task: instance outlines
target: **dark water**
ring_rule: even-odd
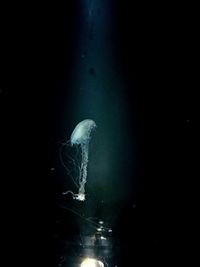
[[[66,258],[71,262],[83,252],[83,248],[79,243],[79,238],[92,235],[97,232],[84,218],[93,217],[93,221],[103,220],[107,226],[113,230],[108,239],[112,246],[107,248],[111,256],[108,261],[120,266],[127,266],[131,259],[134,265],[140,266],[144,263],[162,264],[174,260],[191,258],[189,248],[194,246],[193,237],[195,233],[195,205],[197,197],[196,181],[194,173],[195,119],[196,104],[193,99],[196,86],[195,75],[197,71],[193,62],[195,55],[195,35],[196,15],[187,7],[163,6],[147,6],[131,1],[108,1],[112,24],[103,24],[103,29],[112,28],[108,46],[110,59],[104,64],[102,55],[105,48],[95,45],[98,62],[91,58],[91,48],[86,45],[92,42],[97,44],[100,40],[96,40],[95,24],[90,23],[90,31],[84,43],[81,29],[81,11],[79,1],[68,1],[67,6],[56,4],[28,6],[24,9],[22,5],[3,7],[1,30],[0,99],[1,134],[1,174],[2,234],[6,236],[2,240],[3,246],[8,254],[3,254],[10,265],[19,261],[21,265],[50,266],[71,266],[66,262]],[[90,115],[98,123],[98,128],[91,141],[91,162],[89,166],[88,199],[82,204],[60,196],[64,187],[73,186],[65,177],[65,173],[59,161],[58,150],[61,140],[69,136],[77,123]],[[96,16],[100,22],[105,11],[100,7],[96,7]],[[84,63],[80,67],[85,71],[76,72],[74,67],[80,58]],[[112,71],[108,68],[110,61],[113,65]],[[85,96],[89,97],[89,102],[83,100]],[[88,77],[89,85],[83,77]],[[79,109],[84,101],[84,109]],[[69,210],[77,211],[78,215]]]

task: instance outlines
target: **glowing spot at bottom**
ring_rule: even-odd
[[[100,261],[95,259],[87,258],[86,259],[85,258],[81,264],[81,267],[104,267],[104,264]]]

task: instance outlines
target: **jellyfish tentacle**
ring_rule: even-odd
[[[77,188],[79,188],[78,184],[76,183],[72,175],[71,174],[72,170],[70,171],[64,162],[62,156],[62,149],[67,145],[65,144],[63,145],[62,146],[59,151],[59,154],[60,160],[63,166],[67,172],[67,173],[71,178]],[[74,161],[75,160],[69,157],[70,159]]]
[[[80,145],[81,153],[81,163],[79,167],[79,187],[78,194],[74,194],[72,191],[68,191],[64,194],[71,193],[72,193],[72,198],[80,201],[84,201],[85,199],[85,186],[87,179],[87,170],[88,162],[89,146],[89,142],[91,138],[91,134],[92,130],[96,128],[96,124],[93,120],[89,119],[86,119],[77,124],[77,125],[71,135],[70,142],[72,147],[73,146],[75,145],[78,146]]]
[[[82,145],[82,165],[80,181],[79,180],[80,184],[79,193],[81,194],[85,194],[85,187],[87,175],[87,171],[88,159],[88,145],[84,145],[86,144]]]

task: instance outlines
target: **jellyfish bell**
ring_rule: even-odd
[[[71,135],[70,141],[72,146],[74,145],[78,145],[78,144],[82,145],[88,143],[90,139],[90,137],[92,130],[96,128],[96,124],[93,120],[89,119],[85,119],[77,124],[77,125],[73,131]]]

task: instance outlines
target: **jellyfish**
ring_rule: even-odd
[[[81,163],[79,168],[78,179],[78,193],[76,194],[71,191],[67,191],[63,193],[65,195],[69,193],[71,193],[73,198],[80,201],[84,201],[85,199],[85,187],[87,176],[88,157],[89,153],[89,145],[92,131],[96,128],[96,124],[93,120],[89,119],[85,119],[77,124],[71,135],[70,141],[70,145],[73,146],[80,146],[81,152]]]

